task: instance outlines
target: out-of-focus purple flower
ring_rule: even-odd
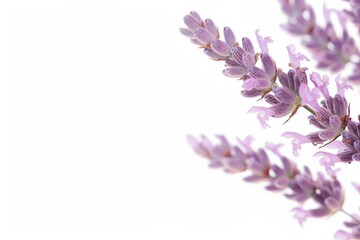
[[[303,223],[306,222],[307,218],[311,216],[311,213],[309,211],[305,210],[304,209],[300,207],[295,207],[297,208],[293,208],[292,211],[294,214],[294,218],[296,218],[299,223],[301,227],[303,227]]]
[[[321,151],[314,154],[314,157],[321,157],[319,161],[321,166],[323,166],[329,176],[335,177],[336,170],[333,170],[333,165],[334,167],[335,163],[340,162],[340,161],[339,157],[335,154],[330,153]]]
[[[204,135],[200,141],[196,140],[193,136],[188,136],[188,141],[195,151],[200,155],[209,159],[211,163],[216,162],[221,164],[216,164],[217,167],[221,167],[227,172],[232,172],[249,171],[250,175],[244,178],[244,181],[251,182],[265,181],[269,183],[265,188],[270,191],[285,191],[285,196],[301,204],[312,198],[317,204],[316,208],[308,210],[301,208],[294,208],[293,211],[301,226],[305,220],[310,217],[318,217],[329,216],[340,210],[342,206],[344,198],[343,190],[340,183],[334,178],[327,179],[319,172],[316,179],[314,179],[308,167],[304,167],[304,171],[299,171],[295,163],[280,154],[278,146],[267,144],[281,160],[282,165],[277,165],[272,162],[267,154],[265,149],[253,150],[250,144],[251,139],[247,138],[245,141],[239,140],[237,145],[231,145],[224,136],[218,135],[220,143],[216,145],[212,144]],[[228,160],[232,158],[237,160],[230,165]]]
[[[352,234],[342,230],[338,230],[334,235],[334,239],[339,240],[355,240],[360,239],[360,235],[356,236]]]
[[[359,240],[360,238],[360,216],[356,214],[351,214],[352,219],[353,220],[344,222],[344,225],[351,231],[350,233],[346,231],[342,230],[339,230],[335,233],[334,238],[337,240]]]
[[[256,182],[261,180],[266,179],[269,177],[270,162],[268,157],[266,153],[263,149],[259,149],[257,152],[253,152],[251,156],[251,158],[247,159],[247,164],[248,168],[252,173],[251,175],[244,178],[244,181],[251,182]]]
[[[199,141],[193,135],[188,135],[186,139],[196,153],[208,159],[209,161],[209,167],[214,168],[223,168],[227,172],[232,173],[246,170],[247,168],[245,160],[247,157],[241,150],[238,146],[231,146],[225,137],[221,135],[216,136],[220,141],[220,143],[214,146],[209,139],[203,135]]]
[[[344,195],[343,190],[340,183],[336,179],[330,180],[326,180],[322,174],[318,173],[318,180],[312,180],[308,174],[307,178],[302,178],[298,179],[294,178],[295,184],[293,188],[297,189],[306,188],[308,193],[311,196],[301,195],[302,190],[298,190],[300,193],[297,197],[300,201],[304,196],[305,199],[310,197],[316,201],[319,205],[319,207],[314,209],[306,210],[302,208],[297,208],[293,209],[295,216],[298,220],[301,226],[305,222],[308,217],[322,217],[326,216],[331,215],[340,210],[342,206],[344,199]],[[298,192],[295,189],[294,192]]]
[[[283,12],[287,15],[288,19],[287,23],[282,25],[284,29],[293,34],[304,37],[303,45],[305,45],[312,53],[314,58],[317,62],[319,68],[326,68],[334,72],[336,72],[344,68],[351,60],[353,56],[359,56],[359,51],[354,40],[348,33],[346,25],[346,18],[342,12],[334,9],[328,9],[324,3],[323,13],[327,24],[324,28],[316,23],[315,15],[311,6],[310,6],[303,0],[290,1],[286,0],[280,0],[280,2]],[[340,28],[342,31],[342,35],[337,34],[332,23],[331,18],[331,14],[335,14],[340,24]],[[360,79],[360,75],[356,74],[360,71],[355,70],[350,79]],[[355,20],[356,14],[349,12]],[[359,4],[354,4],[359,9]],[[355,13],[358,10],[354,10]]]
[[[315,15],[313,10],[310,6],[305,4],[304,0],[288,1],[290,0],[279,0],[281,7],[283,11],[288,17],[288,22],[282,25],[283,28],[292,33],[298,35],[302,35],[307,34],[312,32],[316,24],[315,21]]]

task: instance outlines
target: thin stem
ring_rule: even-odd
[[[316,115],[315,110],[313,110],[310,106],[306,105],[302,105],[302,107],[303,107],[313,115]]]
[[[343,212],[343,213],[351,218],[356,222],[360,224],[360,220],[356,218],[352,215],[346,211],[342,208],[341,207],[340,211]]]

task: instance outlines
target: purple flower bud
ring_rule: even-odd
[[[200,43],[204,44],[208,44],[213,40],[215,39],[214,35],[211,34],[207,29],[203,28],[197,28],[194,32],[194,36]]]
[[[244,53],[242,56],[242,61],[240,62],[244,63],[242,64],[248,68],[250,68],[254,66],[256,62],[255,63],[255,59],[254,56],[248,53]]]
[[[211,19],[206,19],[205,22],[205,26],[206,30],[210,32],[214,37],[217,37],[218,35],[218,31],[217,27]]]
[[[265,71],[257,67],[252,67],[254,68],[249,69],[249,75],[254,78],[257,79],[267,79],[267,76],[265,72],[263,72]]]
[[[331,140],[335,137],[337,136],[337,131],[333,129],[325,129],[327,130],[320,131],[318,134],[319,138],[324,141]]]
[[[191,29],[185,28],[180,28],[180,33],[187,37],[192,38],[193,38],[193,35],[194,37],[193,31],[189,30]]]
[[[293,105],[282,102],[277,104],[276,104],[270,107],[270,108],[272,111],[273,112],[272,117],[282,117],[287,115],[291,112],[292,108],[292,106]]]
[[[224,57],[216,53],[211,49],[204,48],[204,53],[209,57],[213,59],[223,59]]]
[[[269,78],[269,79],[273,79],[275,75],[276,71],[276,68],[274,60],[271,57],[271,56],[265,53],[262,53],[260,56],[262,64],[264,70],[267,74]]]
[[[317,120],[316,119],[313,115],[312,115],[308,117],[310,124],[311,124],[317,127],[318,128],[322,129],[326,129],[327,127],[321,124],[322,123]]]
[[[201,22],[198,18],[193,15],[186,15],[183,20],[184,20],[185,25],[191,30],[194,30],[200,26]]]
[[[235,36],[233,32],[229,27],[225,27],[224,30],[224,37],[225,41],[230,47],[235,46],[236,42],[236,40]]]
[[[266,94],[264,98],[266,102],[270,103],[272,105],[279,103],[279,101],[275,98],[276,97],[270,94]]]
[[[245,50],[240,47],[241,46],[237,46],[233,48],[232,49],[232,55],[234,59],[237,63],[242,65],[243,64],[242,61],[242,55],[245,54]]]
[[[202,19],[199,14],[195,11],[191,11],[190,14],[190,15],[194,17],[200,22],[202,21]]]
[[[242,38],[242,43],[243,49],[247,52],[252,53],[250,54],[255,55],[255,51],[251,41],[249,41],[251,40],[245,37]]]
[[[231,51],[231,48],[224,42],[220,40],[216,39],[212,41],[211,42],[211,47],[214,51],[216,53],[220,55],[225,57],[230,55]]]
[[[223,70],[223,74],[228,77],[235,78],[240,78],[244,77],[247,73],[248,72],[247,68],[239,66],[235,67],[233,67],[227,68]]]
[[[261,96],[263,93],[263,91],[259,89],[254,89],[250,90],[243,90],[241,91],[241,95],[245,97],[254,97]]]
[[[289,104],[293,104],[296,99],[296,97],[294,93],[288,89],[286,88],[281,87],[277,87],[273,89],[274,94],[276,99],[280,102],[288,103]]]

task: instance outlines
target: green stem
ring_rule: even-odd
[[[316,115],[315,109],[314,111],[310,106],[306,105],[301,106],[303,107],[313,115]]]
[[[360,220],[356,218],[352,215],[346,211],[342,208],[339,210],[344,213],[346,215],[351,218],[356,222],[360,224]]]

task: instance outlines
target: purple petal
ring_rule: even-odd
[[[255,55],[255,51],[251,41],[247,38],[245,36],[242,40],[242,44],[243,48],[246,52],[251,53],[253,55]]]
[[[341,96],[344,97],[345,90],[349,89],[353,89],[352,85],[348,83],[340,83],[341,79],[340,75],[339,74],[336,78],[337,93]]]
[[[296,218],[299,223],[301,227],[303,227],[303,223],[307,221],[305,220],[310,216],[312,215],[307,211],[299,207],[295,207],[297,208],[294,208],[290,211],[294,212],[294,218]]]
[[[319,161],[321,166],[323,166],[329,176],[335,177],[335,172],[332,168],[336,162],[340,162],[340,158],[335,154],[330,153],[321,151],[322,152],[318,152],[313,155],[315,157],[321,157]]]
[[[201,21],[192,15],[186,15],[183,20],[184,20],[185,25],[191,30],[194,30],[200,26]]]
[[[309,59],[304,55],[298,52],[299,53],[295,53],[296,48],[295,47],[295,46],[291,44],[292,45],[287,46],[288,54],[290,59],[291,65],[294,69],[300,68],[300,61],[306,60],[309,61]]]
[[[336,129],[340,129],[342,122],[339,116],[335,115],[331,115],[333,116],[330,116],[329,121],[329,125],[330,123],[331,128]]]
[[[320,139],[325,140],[325,141],[328,140],[332,140],[338,133],[337,134],[337,129],[326,129],[328,130],[319,131],[318,136],[319,134]]]
[[[268,53],[268,48],[267,44],[273,42],[271,38],[272,37],[267,37],[263,38],[263,37],[259,35],[259,29],[254,33],[256,33],[256,37],[260,48],[262,53],[264,53],[268,54],[269,52]]]
[[[320,97],[319,92],[317,88],[315,88],[310,91],[310,89],[308,85],[304,83],[301,83],[299,90],[299,94],[302,100],[301,103],[303,106],[308,105],[316,109],[320,108],[320,107],[317,101]]]
[[[224,38],[226,43],[231,47],[235,45],[236,44],[236,40],[235,36],[233,32],[229,27],[225,27],[224,30]]]
[[[298,133],[292,132],[286,132],[281,135],[284,137],[289,138],[293,138],[292,142],[293,148],[293,152],[294,156],[299,156],[298,150],[302,149],[301,148],[301,145],[305,143],[309,143],[310,141],[307,136],[302,135]]]
[[[256,89],[259,85],[259,81],[256,79],[251,77],[247,79],[246,79],[243,84],[242,86],[245,90],[249,90]]]
[[[267,74],[270,79],[274,78],[274,77],[276,73],[276,68],[274,60],[271,57],[271,56],[265,53],[264,53],[260,56],[262,64],[264,70]]]
[[[281,87],[277,87],[273,89],[273,90],[275,97],[278,101],[290,104],[293,104],[296,99],[296,97],[294,93],[290,90],[286,88]]]
[[[195,11],[191,11],[190,14],[191,15],[196,18],[200,23],[202,20],[199,14]]]
[[[217,27],[211,19],[206,19],[205,22],[205,27],[207,31],[211,33],[214,37],[217,37],[218,33],[218,31]]]
[[[192,33],[194,32],[187,28],[180,28],[179,31],[180,29],[180,33],[187,37],[192,38],[193,38],[194,34]]]
[[[203,44],[207,44],[211,42],[211,41],[216,38],[206,29],[204,28],[197,28],[194,32],[194,36],[197,40]]]
[[[220,40],[216,39],[212,41],[211,42],[211,47],[214,51],[216,53],[222,56],[229,56],[231,52],[231,48],[224,42]]]
[[[322,79],[321,77],[318,73],[314,72],[310,75],[310,79],[314,84],[318,89],[319,87],[320,92],[321,92],[325,99],[329,98],[329,92],[327,87],[329,83],[329,77],[325,75],[324,75]]]
[[[289,114],[292,110],[292,105],[290,104],[285,103],[281,102],[281,103],[276,104],[270,107],[270,108],[273,112],[273,114],[272,116],[277,118],[285,116]]]
[[[255,63],[255,59],[254,56],[248,53],[244,53],[242,56],[241,62],[244,63],[242,64],[248,68],[250,68],[254,66],[256,62]]]
[[[271,109],[264,107],[257,106],[259,107],[254,107],[250,108],[248,112],[253,113],[257,113],[257,118],[260,123],[263,129],[264,128],[270,127],[267,123],[267,122],[272,114],[273,116],[273,111]]]
[[[350,240],[354,239],[354,236],[351,234],[342,230],[338,230],[334,235],[334,239],[339,240]]]
[[[338,211],[341,207],[341,198],[340,200],[333,197],[329,197],[327,198],[326,198],[324,202],[325,206],[333,212],[334,212]]]
[[[352,181],[351,183],[357,192],[360,194],[360,184],[359,184],[356,182]]]
[[[246,75],[248,71],[247,68],[239,66],[238,67],[234,67],[228,68],[224,70],[223,69],[223,74],[228,77],[235,78],[241,78]]]
[[[205,54],[209,57],[213,59],[223,59],[224,57],[216,53],[211,49],[209,49],[205,48],[204,51]]]
[[[267,148],[275,154],[276,156],[280,157],[283,155],[280,152],[280,148],[285,145],[283,144],[276,144],[269,142],[264,143],[266,144],[266,148]]]

